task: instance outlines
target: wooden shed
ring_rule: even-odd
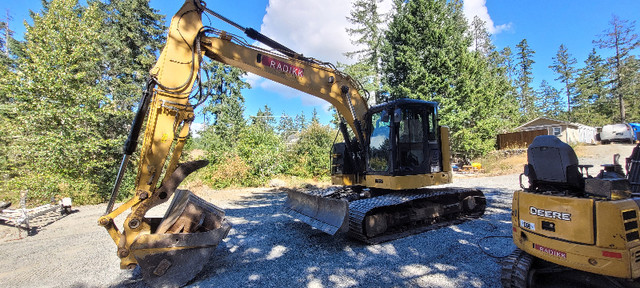
[[[519,147],[523,148],[528,146],[536,136],[543,135],[555,135],[563,141],[570,144],[582,143],[591,144],[595,144],[596,140],[597,128],[577,123],[573,123],[544,117],[539,117],[516,128],[517,132],[498,135],[498,149],[513,148]]]

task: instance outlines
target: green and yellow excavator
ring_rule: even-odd
[[[452,182],[448,128],[438,125],[438,103],[408,99],[400,99],[369,108],[360,84],[331,65],[300,54],[250,28],[245,28],[208,9],[203,1],[186,0],[183,6],[172,19],[166,44],[150,74],[150,80],[143,95],[126,144],[122,162],[106,212],[98,221],[109,233],[116,245],[121,269],[140,266],[144,280],[152,286],[182,286],[199,272],[230,229],[223,210],[187,191],[177,189],[181,181],[192,172],[206,165],[206,161],[178,163],[194,114],[194,105],[190,101],[203,56],[239,68],[325,100],[334,106],[341,117],[340,130],[345,142],[334,144],[331,151],[332,163],[331,172],[333,188],[313,192],[290,190],[284,209],[295,217],[329,234],[344,232],[356,239],[369,243],[377,243],[482,216],[487,202],[481,191],[472,189],[446,188],[428,189],[423,187]],[[114,205],[129,157],[137,148],[136,142],[144,122],[146,126],[135,186],[135,196],[114,210]],[[208,13],[243,31],[246,36],[263,44],[260,48],[250,44],[238,36],[203,25],[201,19],[202,13]],[[173,199],[163,218],[144,217],[149,209],[169,200],[172,195]],[[114,218],[131,209],[120,230],[115,223]]]
[[[573,148],[554,136],[547,135],[536,137],[528,149],[528,162],[520,179],[523,190],[514,192],[511,213],[512,237],[517,249],[502,262],[502,287],[640,287],[640,145],[635,147],[630,157],[626,159],[626,175],[616,156],[613,164],[605,164],[598,175],[588,175],[588,169],[592,165],[580,165]],[[528,178],[528,186],[522,181],[523,175]]]

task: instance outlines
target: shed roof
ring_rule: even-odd
[[[556,126],[560,125],[563,126],[567,126],[576,129],[585,127],[586,128],[591,128],[596,129],[593,127],[589,126],[578,123],[574,123],[545,117],[539,117],[519,126],[515,130],[526,130],[546,128],[552,126]]]

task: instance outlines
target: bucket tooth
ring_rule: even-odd
[[[131,250],[140,267],[144,281],[152,287],[179,287],[185,285],[197,275],[211,258],[217,246],[227,235],[231,227],[224,217],[224,211],[212,204],[186,190],[177,190],[175,195],[162,221],[152,234],[140,235],[131,246]]]

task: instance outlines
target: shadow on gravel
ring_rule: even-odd
[[[12,224],[8,223],[3,220],[0,220],[0,225],[3,231],[4,229],[6,233],[15,234],[14,239],[10,239],[5,241],[13,241],[22,239],[29,236],[35,236],[41,231],[48,226],[70,215],[79,211],[80,210],[75,209],[68,214],[62,214],[59,212],[50,212],[31,219],[29,222],[29,228],[27,228],[25,224],[20,225],[19,227]]]
[[[488,208],[482,218],[376,245],[366,245],[341,235],[331,236],[293,218],[281,211],[287,194],[278,188],[254,194],[232,203],[244,208],[225,209],[227,217],[233,226],[227,238],[220,244],[213,257],[191,285],[201,287],[383,287],[395,286],[408,287],[500,287],[500,269],[497,257],[507,255],[516,247],[511,243],[510,204],[513,190],[476,187],[483,191],[488,201]],[[144,287],[144,283],[134,273],[130,278],[115,287]]]

